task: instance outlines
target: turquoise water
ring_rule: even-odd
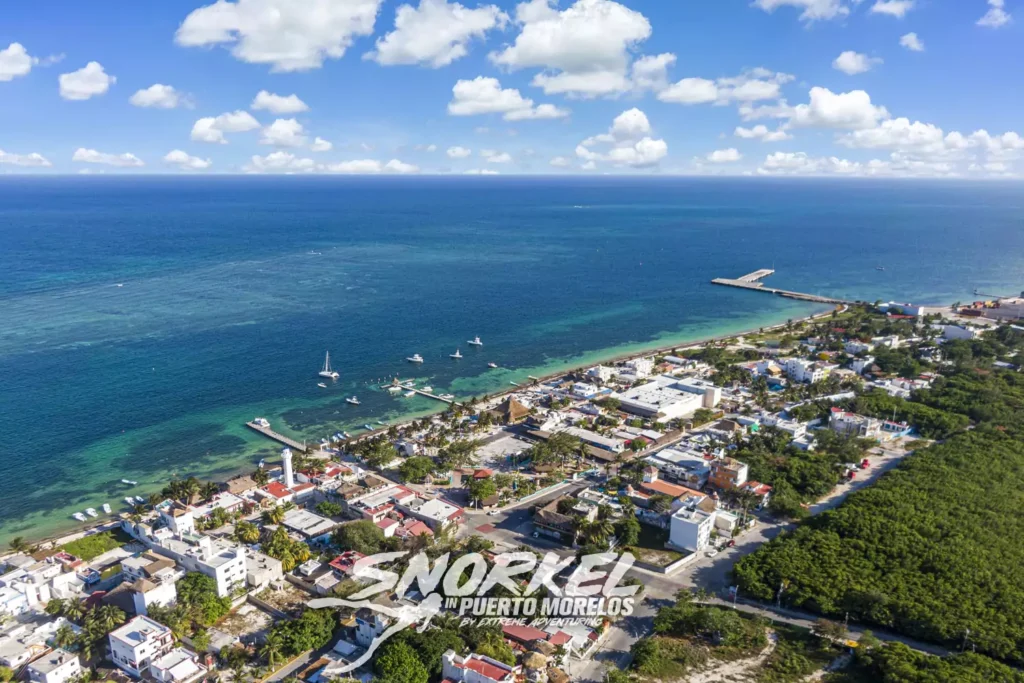
[[[601,178],[597,179],[75,178],[0,178],[0,465],[0,541],[20,533],[36,537],[75,527],[69,512],[157,489],[171,474],[213,476],[247,469],[279,449],[242,425],[260,414],[291,435],[311,439],[379,420],[389,421],[438,409],[430,399],[392,397],[374,388],[377,380],[398,374],[426,379],[437,389],[468,396],[506,389],[512,381],[640,349],[766,325],[820,310],[798,302],[710,285],[708,280],[774,266],[773,286],[852,298],[936,303],[969,298],[974,290],[1004,295],[1024,289],[1024,198],[1018,184]],[[325,391],[316,376],[327,349],[341,378]],[[428,362],[412,367],[403,359],[418,351]],[[122,477],[141,482],[134,490],[119,484]],[[466,357],[460,362],[447,358],[458,347]],[[363,403],[357,407],[343,401],[355,393]],[[480,334],[482,350],[464,343]]]

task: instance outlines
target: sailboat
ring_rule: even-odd
[[[325,362],[322,370],[318,373],[320,377],[323,377],[338,380],[339,374],[331,369],[329,356],[329,352],[327,352],[325,358]]]

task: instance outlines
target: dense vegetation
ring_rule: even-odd
[[[1024,674],[986,657],[969,652],[951,657],[942,658],[931,656],[915,651],[900,643],[891,643],[886,645],[867,649],[860,648],[851,666],[845,671],[827,676],[825,680],[831,683],[1024,683]]]
[[[984,367],[984,356],[976,355],[972,345],[956,369],[930,389],[914,395],[916,415],[930,416],[919,408],[925,407],[945,414],[935,425],[969,418],[977,423],[974,429],[958,433],[946,441],[918,451],[874,485],[851,496],[841,507],[816,517],[738,562],[733,573],[743,591],[759,599],[772,600],[782,584],[782,603],[836,616],[849,612],[850,618],[884,626],[915,637],[959,647],[969,629],[969,641],[979,651],[1017,663],[1024,662],[1024,535],[1024,375]],[[978,353],[991,354],[990,345],[977,343]],[[947,680],[940,678],[900,678],[892,680]]]
[[[60,549],[85,561],[90,561],[104,553],[129,543],[132,539],[119,529],[116,529],[86,536],[66,544]]]

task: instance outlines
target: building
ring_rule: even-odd
[[[748,481],[741,487],[743,491],[757,497],[758,500],[757,507],[762,508],[768,504],[773,488],[769,485],[754,481]]]
[[[794,439],[799,439],[807,433],[807,424],[791,420],[784,419],[778,415],[766,415],[761,420],[761,424],[767,427],[773,427],[788,434]]]
[[[701,453],[696,451],[682,450],[674,448],[667,448],[645,457],[646,462],[657,468],[660,472],[681,482],[690,487],[700,489],[707,483],[711,469],[710,460]]]
[[[244,586],[246,581],[246,554],[244,546],[221,539],[213,539],[207,536],[185,535],[178,538],[163,539],[153,549],[158,553],[174,560],[187,571],[201,573],[215,579],[218,596],[223,597],[229,596],[237,588]]]
[[[56,649],[42,657],[31,662],[25,669],[29,681],[36,683],[65,683],[76,678],[81,675],[82,669],[78,655],[74,654],[63,649]]]
[[[52,598],[51,582],[63,572],[62,565],[57,562],[32,562],[0,576],[0,614],[11,616],[18,616],[45,605]]]
[[[356,563],[367,556],[359,552],[350,550],[342,553],[332,560],[329,565],[333,570],[343,578],[348,578],[353,576]]]
[[[658,468],[654,466],[647,466],[643,472],[643,480],[638,486],[644,496],[665,495],[673,499],[689,498],[695,496],[701,499],[706,498],[706,495],[699,491],[661,480]],[[631,485],[627,490],[632,491]]]
[[[710,542],[710,536],[715,524],[715,511],[703,509],[708,506],[686,504],[675,511],[670,520],[670,533],[669,544],[677,548],[692,552],[699,552],[708,546]],[[708,501],[713,506],[713,501]]]
[[[283,563],[279,560],[259,552],[254,551],[246,553],[246,584],[256,589],[261,589],[283,578]]]
[[[339,525],[331,520],[310,511],[296,508],[286,512],[281,524],[292,533],[302,538],[307,544],[321,544],[329,542],[331,533]]]
[[[33,659],[51,650],[48,644],[62,625],[69,625],[76,633],[79,629],[63,617],[54,618],[34,612],[28,615],[24,615],[15,620],[0,620],[0,666],[16,669]]]
[[[708,482],[716,488],[726,490],[741,487],[748,481],[749,467],[744,463],[729,457],[715,459],[711,465],[711,474]]]
[[[396,506],[399,511],[423,522],[434,531],[440,530],[460,523],[464,516],[464,510],[460,507],[447,502],[439,498],[427,499],[415,497]]]
[[[792,381],[806,383],[815,383],[825,380],[837,366],[833,364],[826,363],[819,361],[809,361],[797,358],[790,358],[785,361],[784,369],[788,378]]]
[[[640,416],[662,420],[670,420],[689,415],[701,408],[712,409],[721,401],[721,389],[704,380],[689,378],[682,379],[663,374],[642,385],[614,395],[619,401],[621,410]]]
[[[620,438],[612,438],[606,437],[589,430],[576,427],[566,427],[563,431],[577,437],[584,443],[599,449],[614,453],[621,453],[625,451],[626,447],[625,441]]]
[[[517,424],[525,420],[530,414],[530,408],[514,398],[509,397],[496,407],[488,411],[498,423],[508,425]]]
[[[145,616],[137,616],[124,625],[110,633],[108,637],[112,662],[132,677],[140,678],[149,673],[151,663],[174,649],[174,636],[171,629]]]
[[[639,378],[645,378],[650,377],[654,369],[654,362],[652,358],[636,358],[624,362],[622,365],[632,371],[631,374]]]
[[[375,639],[381,635],[390,625],[392,621],[389,617],[371,609],[363,607],[358,610],[355,615],[356,629],[355,633],[357,642],[361,647],[369,648]]]
[[[208,671],[207,667],[200,663],[198,656],[189,650],[181,647],[172,650],[160,657],[153,660],[150,666],[150,676],[160,683],[190,683],[199,679],[206,675]]]
[[[829,428],[842,435],[864,438],[879,438],[881,431],[881,426],[878,420],[842,410],[834,407],[830,410]]]
[[[617,375],[616,371],[614,368],[602,365],[598,365],[587,370],[586,375],[589,377],[604,383],[609,381]]]
[[[513,683],[516,679],[516,674],[518,669],[486,656],[471,653],[461,657],[453,650],[447,650],[442,657],[442,675],[444,680],[456,683]]]
[[[572,385],[571,394],[578,398],[589,399],[598,395],[601,390],[596,386],[592,384],[581,382],[576,382]]]

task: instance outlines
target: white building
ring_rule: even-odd
[[[134,677],[139,678],[148,673],[152,662],[174,649],[174,636],[171,629],[145,616],[136,616],[127,623],[109,634],[111,658],[115,665]]]
[[[933,327],[942,331],[942,338],[946,340],[972,340],[981,336],[981,331],[974,328],[970,328],[954,325],[934,325]]]
[[[711,468],[710,461],[700,452],[671,448],[667,448],[645,457],[646,461],[667,475],[684,483],[689,487],[700,489],[707,483]]]
[[[51,598],[51,581],[62,573],[62,567],[59,563],[35,562],[22,568],[18,568],[0,576],[0,614],[6,614],[10,616],[17,616],[39,607],[43,607]]]
[[[599,388],[592,384],[581,382],[575,382],[572,387],[572,393],[575,397],[587,399],[597,396],[600,391]]]
[[[366,648],[370,647],[374,640],[382,634],[392,622],[390,618],[375,611],[367,608],[361,608],[355,613],[356,627],[356,640],[359,645]]]
[[[292,451],[288,448],[282,449],[283,475],[283,485],[291,489],[295,484],[292,462],[293,456]]]
[[[587,376],[598,380],[602,382],[607,382],[617,375],[615,369],[607,366],[600,365],[590,368],[586,373]]]
[[[423,499],[418,497],[397,506],[400,511],[424,522],[434,531],[460,523],[464,515],[464,510],[439,498]]]
[[[482,655],[471,653],[465,656],[460,656],[453,650],[448,650],[442,657],[442,675],[444,679],[457,683],[512,683],[516,678],[517,669],[494,659]]]
[[[309,511],[296,508],[288,511],[282,521],[282,525],[308,543],[326,543],[329,539],[332,531],[339,525],[329,519]]]
[[[283,565],[281,561],[259,552],[248,552],[246,556],[246,583],[250,586],[257,589],[263,588],[274,582],[283,579]]]
[[[847,354],[855,355],[859,353],[872,351],[874,344],[862,342],[857,340],[850,340],[845,343],[844,348]]]
[[[875,419],[844,411],[834,407],[830,413],[829,428],[842,435],[866,438],[877,438],[881,432],[881,422]]]
[[[696,505],[684,505],[674,512],[670,521],[670,537],[669,542],[672,546],[692,552],[699,552],[709,545],[711,532],[715,525],[715,511],[707,511]]]
[[[81,675],[82,669],[78,655],[74,654],[63,649],[56,649],[30,663],[26,668],[28,679],[34,683],[65,683]]]
[[[621,410],[645,417],[669,420],[689,415],[701,408],[712,409],[721,401],[721,389],[708,381],[689,378],[681,379],[663,374],[640,386],[615,395],[619,401]]]
[[[650,358],[638,358],[627,360],[623,365],[631,370],[631,374],[639,378],[645,378],[650,377],[653,372],[654,366],[654,361]]]
[[[213,578],[216,582],[218,596],[223,597],[229,596],[236,588],[244,586],[246,581],[246,557],[245,548],[239,544],[222,539],[213,539],[207,536],[184,535],[177,538],[162,539],[153,549],[158,553],[173,559],[187,571],[198,572]]]
[[[172,650],[152,661],[150,667],[150,674],[152,678],[160,683],[190,683],[206,675],[208,671],[207,667],[200,663],[197,655],[189,650],[180,647]]]
[[[62,625],[70,625],[73,631],[81,630],[63,617],[52,618],[34,613],[6,623],[0,622],[0,666],[16,669],[33,659],[51,650],[48,644]]]
[[[851,364],[851,369],[858,374],[862,374],[875,363],[875,358],[872,356],[867,356],[863,358],[854,359]]]
[[[804,436],[807,432],[807,424],[792,420],[787,420],[777,415],[767,415],[761,418],[761,422],[764,426],[773,427],[787,433],[794,439],[798,439]]]
[[[809,361],[797,358],[790,358],[785,361],[784,369],[788,378],[794,382],[813,383],[825,380],[837,366],[833,364]]]
[[[624,451],[626,447],[624,439],[618,438],[614,438],[606,437],[592,431],[576,427],[566,427],[563,431],[576,437],[586,444],[597,448],[615,453],[620,453]]]

